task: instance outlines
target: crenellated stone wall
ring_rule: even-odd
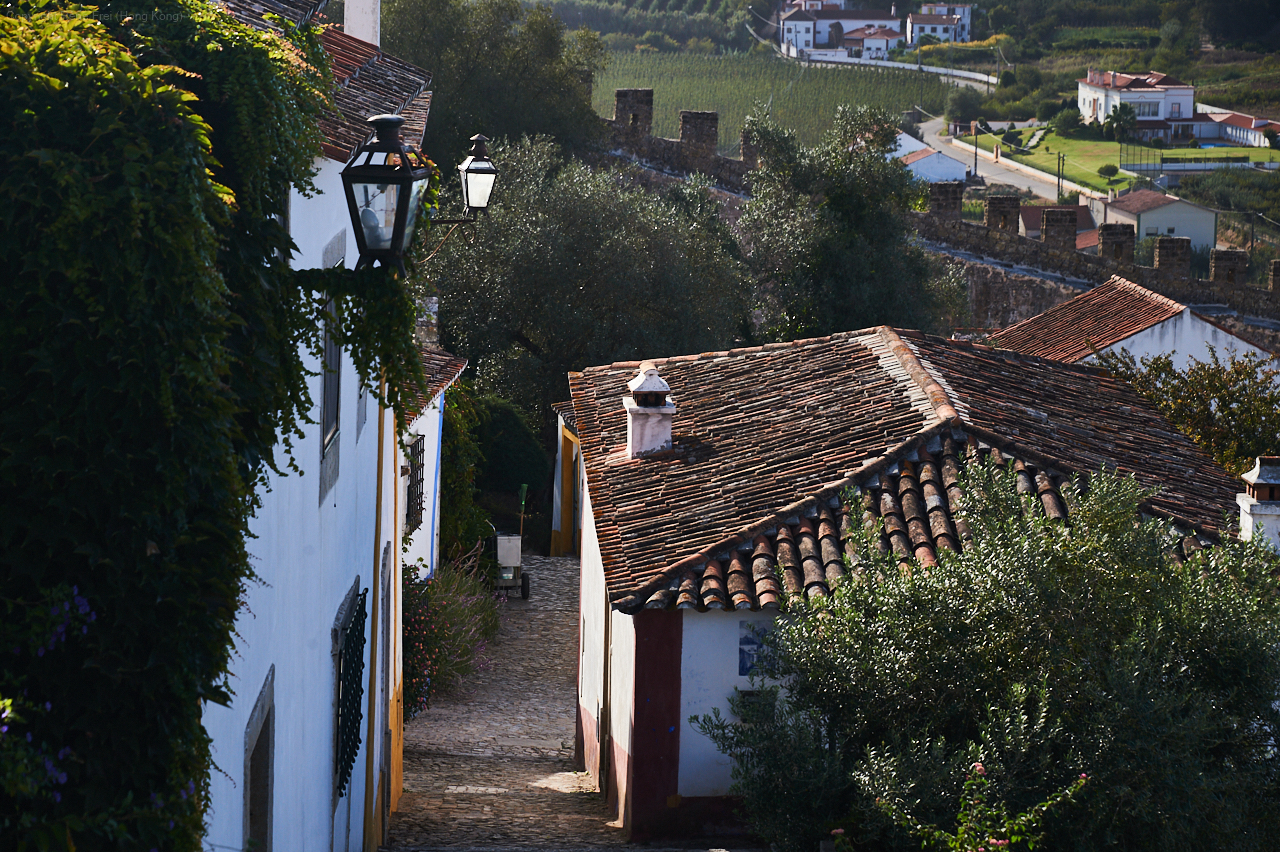
[[[961,216],[965,183],[961,181],[930,182],[930,196],[929,201],[930,213],[936,217],[955,220],[959,220]]]
[[[916,213],[913,219],[922,238],[976,255],[1055,273],[1095,284],[1103,283],[1113,275],[1120,275],[1147,288],[1187,304],[1225,304],[1242,315],[1280,320],[1280,290],[1249,287],[1245,284],[1215,286],[1212,282],[1189,278],[1189,245],[1186,249],[1184,265],[1179,243],[1165,243],[1163,257],[1159,254],[1162,240],[1157,241],[1157,255],[1165,261],[1159,268],[1147,267],[1101,255],[1088,254],[1027,238],[1014,233],[966,221],[942,219],[923,213]],[[996,319],[1003,309],[976,297],[972,307],[975,324]],[[1008,323],[988,322],[993,327]],[[1032,301],[1038,304],[1041,298],[1037,295]]]
[[[1059,247],[1074,250],[1076,246],[1077,214],[1075,210],[1065,209],[1051,209],[1047,208],[1042,211],[1041,242]]]
[[[1214,248],[1210,253],[1210,279],[1216,287],[1233,286],[1246,280],[1249,260],[1248,252],[1243,250],[1223,250]]]
[[[1136,234],[1135,225],[1127,223],[1105,223],[1098,226],[1099,238],[1098,256],[1116,261],[1120,263],[1132,265],[1134,261]]]
[[[745,190],[745,175],[756,166],[756,150],[744,133],[741,146],[743,160],[733,159],[718,155],[718,113],[686,110],[680,112],[680,138],[670,139],[652,136],[653,89],[617,89],[615,93],[614,118],[606,121],[613,146],[662,171],[681,173],[699,173],[707,175],[724,188],[739,192]]]
[[[997,195],[986,197],[984,205],[984,227],[1017,235],[1019,230],[1021,200],[1018,196],[1010,195]]]
[[[1178,279],[1189,279],[1191,275],[1191,243],[1189,237],[1177,237],[1161,236],[1156,239],[1154,254],[1154,264],[1156,269]]]

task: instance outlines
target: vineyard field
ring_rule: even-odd
[[[929,113],[941,114],[951,86],[935,75],[903,69],[806,67],[769,56],[747,55],[704,56],[684,53],[612,53],[609,66],[595,82],[594,107],[605,118],[612,116],[615,88],[652,88],[654,92],[654,136],[678,138],[680,110],[716,110],[720,117],[719,150],[724,156],[738,156],[740,134],[745,119],[756,103],[768,103],[776,122],[793,129],[802,144],[813,145],[830,125],[838,104],[881,106],[896,114],[918,103]]]

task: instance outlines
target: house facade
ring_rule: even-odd
[[[781,43],[784,47],[789,46],[795,50],[811,49],[816,46],[816,20],[810,12],[802,9],[792,9],[781,17],[779,30]]]
[[[1195,93],[1193,87],[1163,73],[1152,71],[1145,74],[1127,74],[1089,69],[1085,77],[1078,80],[1078,106],[1084,123],[1103,122],[1119,104],[1127,104],[1134,109],[1137,121],[1134,133],[1137,138],[1146,141],[1158,139],[1168,142],[1185,139],[1195,135],[1195,127],[1203,117],[1195,114]]]
[[[907,16],[907,41],[913,45],[918,44],[923,36],[930,36],[936,38],[941,42],[953,42],[961,40],[958,35],[960,28],[960,18],[954,15],[913,13]]]
[[[850,50],[853,56],[866,59],[886,59],[889,51],[900,46],[903,42],[903,35],[895,29],[888,27],[870,26],[844,32],[844,46]]]
[[[1245,340],[1188,306],[1117,276],[1107,282],[1029,319],[992,334],[989,339],[992,344],[1026,354],[1072,363],[1091,363],[1096,360],[1095,351],[1118,352],[1123,349],[1138,359],[1160,355],[1171,355],[1176,369],[1185,369],[1191,358],[1207,362],[1212,348],[1221,357],[1251,353],[1268,359],[1271,353]]]
[[[206,704],[202,713],[217,770],[210,777],[205,849],[273,849],[374,850],[381,843],[401,791],[403,711],[400,596],[403,538],[412,531],[413,552],[433,568],[441,394],[465,363],[429,349],[420,352],[429,385],[421,389],[406,444],[423,449],[416,457],[404,456],[394,416],[361,381],[350,355],[326,335],[321,356],[304,353],[314,420],[292,444],[293,470],[279,457],[282,473],[268,475],[247,545],[259,582],[249,587],[236,622],[229,707]],[[297,249],[290,261],[294,269],[354,267],[358,257],[340,174],[346,162],[371,134],[365,119],[384,112],[405,115],[403,137],[419,145],[430,105],[430,74],[383,53],[377,46],[377,4],[347,3],[347,31],[325,28],[320,39],[333,64],[336,111],[321,118],[323,156],[316,162],[315,195],[291,194],[287,226]],[[272,29],[261,5],[233,0],[227,11],[254,27]],[[320,0],[274,9],[297,25],[312,22],[324,3]]]
[[[1193,248],[1207,250],[1216,246],[1217,212],[1171,195],[1151,190],[1136,190],[1112,199],[1092,197],[1087,204],[1097,224],[1117,223],[1134,225],[1137,239],[1159,236],[1190,237]]]
[[[884,327],[809,340],[643,362],[622,362],[570,374],[573,414],[582,455],[581,623],[578,688],[578,754],[633,839],[715,831],[731,821],[731,764],[688,720],[715,710],[726,716],[734,689],[748,689],[760,632],[799,601],[829,596],[857,560],[855,530],[877,529],[881,549],[910,564],[935,565],[947,550],[963,550],[968,531],[952,510],[963,498],[960,471],[976,459],[988,458],[1017,470],[1020,490],[1050,517],[1066,517],[1061,491],[1072,475],[1109,465],[1162,488],[1146,510],[1177,519],[1192,535],[1213,534],[1240,487],[1128,387],[1095,370]]]
[[[951,41],[967,42],[972,40],[972,16],[973,6],[965,4],[937,4],[923,3],[920,9],[920,14],[930,16],[944,16],[956,19]]]

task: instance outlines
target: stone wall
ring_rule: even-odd
[[[913,214],[917,229],[922,238],[977,255],[1047,271],[1097,284],[1103,283],[1113,275],[1118,275],[1164,295],[1187,304],[1225,304],[1243,315],[1280,319],[1280,291],[1249,287],[1242,284],[1215,286],[1210,282],[1190,278],[1163,268],[1145,267],[1103,256],[1086,254],[970,222],[940,219],[921,213]],[[975,324],[979,311],[975,304]]]
[[[987,196],[984,205],[984,227],[1017,235],[1019,231],[1020,210],[1021,204],[1019,196],[1009,195]]]
[[[1081,289],[1062,283],[1025,275],[980,262],[948,258],[952,262],[962,266],[968,285],[971,323],[975,328],[992,329],[1004,328],[1042,313],[1052,307],[1080,295]]]
[[[1099,256],[1117,261],[1123,264],[1133,265],[1134,259],[1136,233],[1134,225],[1126,223],[1105,223],[1098,226],[1099,238]]]
[[[1246,280],[1249,258],[1248,252],[1243,250],[1221,250],[1216,248],[1211,250],[1210,257],[1210,279],[1216,287],[1230,286]]]
[[[1077,227],[1077,212],[1070,209],[1051,209],[1047,208],[1042,211],[1041,241],[1062,248],[1075,250]]]
[[[615,93],[615,108],[613,118],[606,121],[613,147],[635,157],[647,165],[666,172],[706,174],[723,187],[738,192],[745,190],[745,176],[756,164],[755,149],[746,138],[742,140],[743,161],[718,155],[718,116],[716,112],[680,111],[680,138],[670,139],[652,136],[653,89],[617,89]]]

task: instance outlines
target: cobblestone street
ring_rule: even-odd
[[[623,846],[620,829],[608,826],[610,817],[589,775],[572,771],[576,686],[578,571],[576,558],[523,557],[533,587],[529,601],[514,596],[506,605],[498,639],[486,652],[491,662],[453,694],[433,701],[431,708],[406,726],[404,795],[392,823],[390,850],[531,849],[607,848]]]

